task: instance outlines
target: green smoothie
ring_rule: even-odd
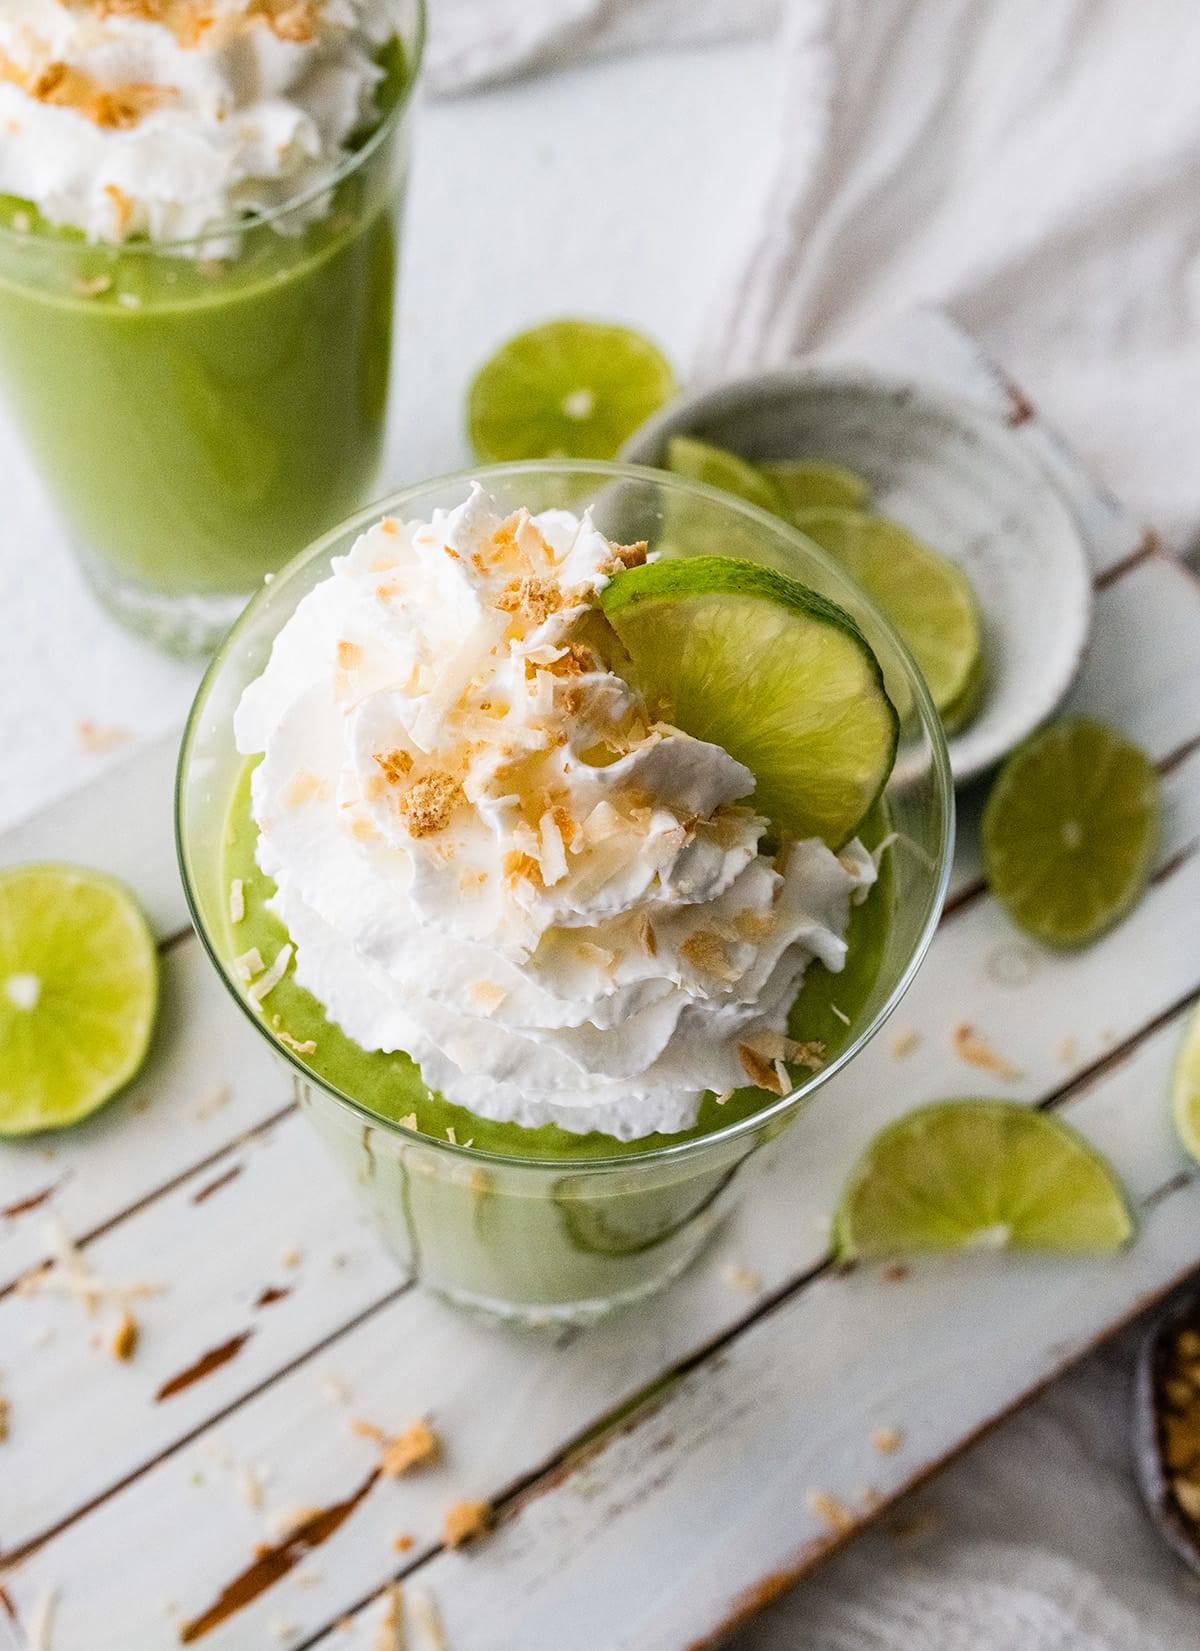
[[[699,1139],[768,1107],[777,1097],[751,1085],[735,1091],[723,1104],[709,1094],[691,1131],[624,1141],[602,1133],[574,1134],[552,1124],[534,1128],[489,1120],[453,1104],[426,1087],[416,1064],[405,1055],[364,1051],[327,1019],[320,1004],[288,973],[264,1001],[263,1024],[324,1085],[358,1106],[358,1114],[334,1107],[301,1082],[300,1101],[368,1200],[393,1250],[421,1281],[455,1300],[513,1317],[511,1303],[524,1303],[526,1317],[554,1322],[558,1303],[569,1303],[572,1322],[586,1316],[579,1303],[595,1300],[598,1314],[616,1299],[631,1300],[685,1267],[724,1211],[723,1196],[747,1157],[784,1125],[768,1122],[697,1166],[668,1164],[651,1175],[638,1161],[657,1149]],[[821,1043],[828,1063],[857,1035],[885,953],[894,895],[890,850],[883,852],[879,879],[849,917],[846,967],[837,975],[813,961],[788,1019],[791,1037]],[[275,888],[254,861],[257,830],[250,813],[251,758],[241,773],[224,834],[223,887],[240,879],[243,916],[220,937],[227,964],[255,948],[268,966],[288,939],[286,928],[265,906]],[[878,806],[860,833],[869,848],[881,843],[888,828],[884,810]],[[440,1143],[434,1151],[386,1126],[398,1121]],[[602,1176],[589,1169],[600,1159],[613,1166]],[[545,1165],[560,1165],[562,1174],[546,1175]],[[446,1142],[469,1150],[450,1154]]]
[[[411,79],[397,40],[379,58],[387,73],[375,97],[381,119],[356,142],[363,155],[304,222],[259,221],[182,250],[143,241],[99,245],[43,221],[28,202],[0,196],[0,375],[18,422],[95,584],[121,610],[183,598],[233,598],[221,611],[226,622],[246,594],[308,541],[362,502],[378,469],[387,397],[395,277],[397,200],[406,162],[400,111]]]

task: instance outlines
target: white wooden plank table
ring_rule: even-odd
[[[1167,801],[1158,870],[1144,901],[1119,930],[1079,956],[1049,956],[1019,937],[981,887],[970,797],[949,912],[896,1023],[921,1037],[904,1060],[880,1037],[784,1137],[741,1212],[673,1292],[588,1332],[549,1343],[486,1331],[410,1287],[378,1244],[291,1102],[290,1081],[239,1016],[186,931],[168,831],[172,740],[0,841],[0,864],[48,853],[108,865],[140,889],[163,940],[164,1016],[153,1059],[131,1093],[62,1140],[4,1147],[0,1162],[0,1388],[10,1402],[10,1438],[0,1445],[0,1609],[27,1628],[47,1596],[58,1597],[52,1651],[167,1651],[235,1585],[242,1603],[196,1642],[210,1650],[375,1647],[387,1581],[402,1575],[437,1601],[450,1651],[675,1651],[710,1644],[1200,1261],[1200,1185],[1170,1132],[1164,1086],[1183,1017],[1200,989],[1200,588],[1076,473],[961,338],[932,317],[917,317],[880,347],[1014,418],[1075,498],[1096,556],[1095,638],[1072,700],[1130,732],[1160,764]],[[1022,1070],[1009,1093],[1060,1110],[1117,1163],[1143,1218],[1137,1243],[1115,1260],[956,1257],[840,1274],[827,1263],[827,1219],[851,1159],[883,1121],[925,1099],[998,1087],[954,1056],[951,1030],[968,1019]],[[111,1357],[112,1311],[16,1286],[46,1256],[53,1221],[104,1280],[162,1287],[136,1304],[142,1339],[129,1362]],[[347,1425],[356,1416],[395,1431],[430,1413],[448,1446],[442,1465],[396,1482],[375,1479],[376,1448]],[[470,1550],[446,1552],[439,1541],[444,1509],[460,1498],[487,1498],[500,1510],[496,1533]],[[852,1511],[848,1530],[831,1532],[807,1504],[822,1489]],[[280,1547],[277,1517],[300,1508],[320,1542]],[[902,1430],[902,1448],[883,1456],[869,1442],[883,1426]]]

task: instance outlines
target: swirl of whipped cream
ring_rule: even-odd
[[[347,155],[349,138],[376,118],[375,93],[382,76],[375,55],[394,33],[385,0],[4,0],[0,10],[0,192],[33,203],[48,221],[81,229],[91,239],[119,242],[136,235],[159,241],[197,238],[246,214],[282,205],[327,182]]]
[[[584,517],[557,511],[503,518],[478,486],[461,506],[426,523],[381,520],[305,598],[277,636],[267,668],[245,691],[234,719],[239,750],[264,754],[251,779],[259,866],[277,882],[273,905],[296,946],[296,978],[363,1050],[408,1051],[432,1088],[487,1119],[606,1132],[623,1139],[690,1127],[705,1091],[726,1092],[753,1079],[782,1093],[788,1082],[786,1018],[809,960],[841,969],[849,906],[876,878],[871,856],[857,843],[838,857],[817,840],[792,844],[783,864],[759,849],[767,823],[740,802],[754,791],[753,774],[724,751],[659,720],[618,672],[623,650],[595,603],[612,573],[646,549],[614,546]]]

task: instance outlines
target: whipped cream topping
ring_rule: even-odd
[[[29,201],[52,223],[73,226],[92,239],[119,242],[136,235],[167,241],[199,237],[247,212],[267,210],[320,187],[346,158],[348,139],[376,118],[375,93],[382,75],[374,56],[394,33],[386,0],[4,0],[0,10],[0,192]]]
[[[814,1064],[820,1051],[791,1045],[784,1028],[805,968],[814,956],[839,971],[850,904],[875,880],[873,859],[857,842],[837,856],[817,840],[794,843],[777,860],[759,849],[767,823],[745,804],[754,776],[728,753],[661,720],[619,673],[622,648],[594,601],[616,568],[645,557],[645,546],[615,547],[590,522],[560,511],[503,518],[478,486],[460,507],[417,524],[384,518],[302,601],[277,637],[265,672],[245,690],[234,720],[239,751],[264,754],[251,779],[259,867],[277,882],[273,905],[295,944],[295,977],[363,1050],[408,1051],[430,1087],[487,1119],[606,1132],[623,1139],[691,1127],[705,1090],[721,1092],[755,1081],[782,1094],[790,1084],[785,1060]]]

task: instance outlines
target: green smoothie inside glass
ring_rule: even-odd
[[[439,483],[315,547],[253,604],[202,687],[181,758],[179,831],[185,879],[201,933],[241,1004],[296,1067],[300,1102],[361,1189],[391,1245],[420,1280],[462,1305],[524,1323],[582,1322],[658,1288],[688,1264],[746,1179],[741,1169],[874,1029],[913,971],[940,898],[949,833],[949,795],[932,711],[916,692],[898,790],[892,782],[898,723],[880,671],[912,670],[871,614],[872,638],[838,605],[839,577],[789,529],[689,484],[612,467],[546,465],[487,472],[479,485]],[[707,550],[723,520],[728,545],[755,558],[678,555],[681,498]]]
[[[113,6],[106,0],[17,0],[0,22],[0,374],[9,403],[96,591],[120,618],[178,652],[210,649],[255,585],[370,494],[381,452],[389,372],[398,214],[407,162],[408,115],[423,26],[421,0],[353,0],[349,13],[322,0],[263,6],[244,0],[145,0]]]

